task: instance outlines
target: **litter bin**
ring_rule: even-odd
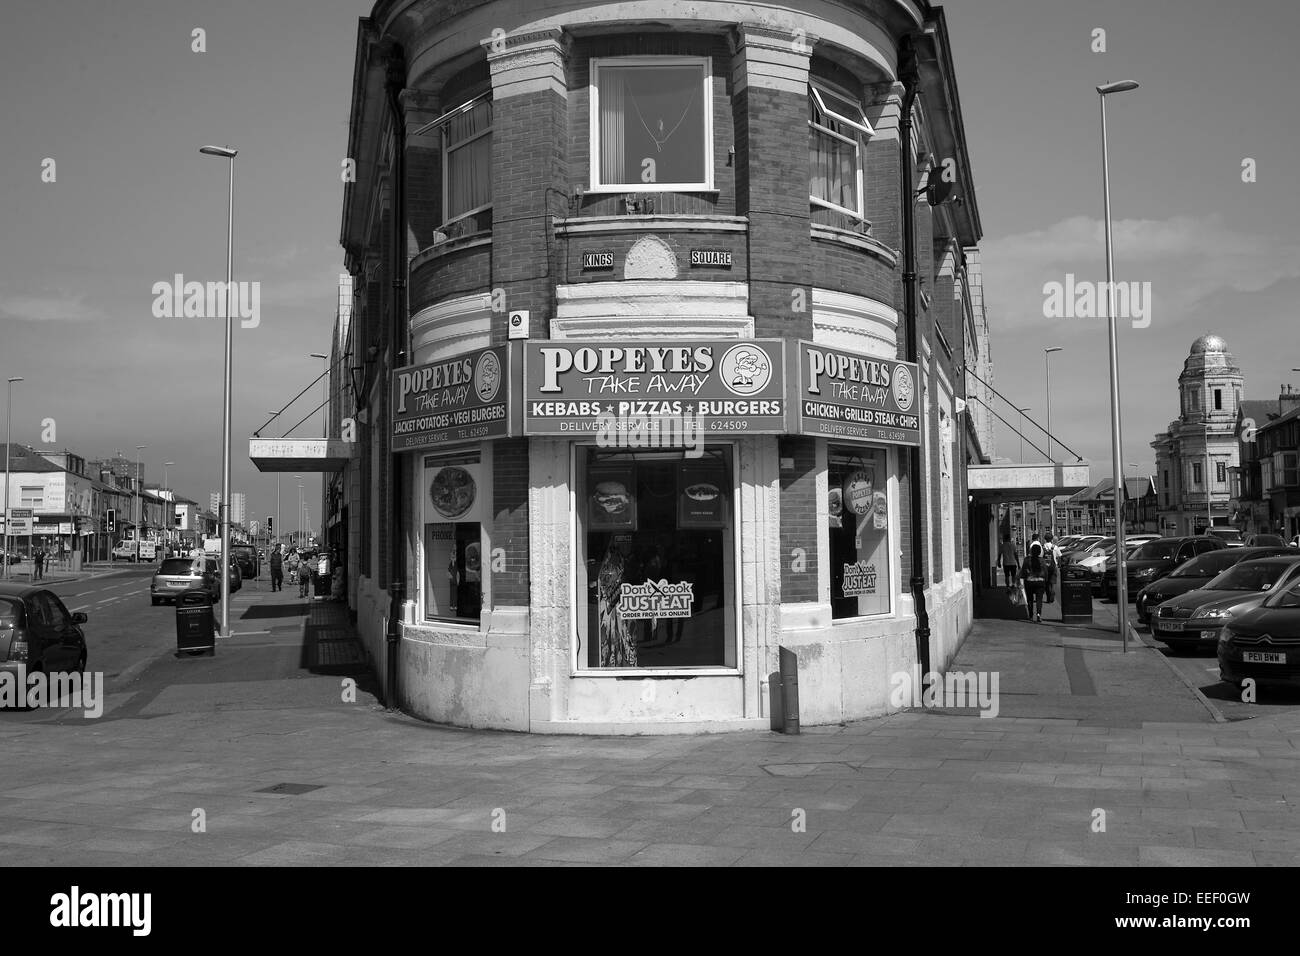
[[[331,585],[331,579],[326,575],[319,574],[318,566],[313,565],[313,578],[314,596],[318,598],[327,599],[330,597]]]
[[[176,635],[178,652],[193,654],[204,653],[215,656],[215,625],[211,595],[205,589],[193,588],[181,593],[176,602]]]
[[[1093,618],[1093,600],[1090,576],[1085,569],[1073,566],[1067,566],[1062,569],[1059,591],[1059,598],[1061,603],[1062,621],[1066,623],[1091,623]]]

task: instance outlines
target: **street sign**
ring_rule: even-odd
[[[32,535],[33,509],[27,508],[10,508],[10,522],[9,535]]]

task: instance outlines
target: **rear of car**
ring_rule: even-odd
[[[231,546],[232,553],[239,566],[242,578],[249,579],[255,579],[259,577],[260,567],[260,561],[256,547],[249,545],[235,544]]]
[[[1183,537],[1154,539],[1140,546],[1125,560],[1127,592],[1128,600],[1136,602],[1139,592],[1148,585],[1165,576],[1187,561],[1209,551],[1224,549],[1228,546],[1220,539],[1210,536],[1189,536]],[[1117,568],[1111,566],[1105,573],[1103,589],[1106,596],[1113,601],[1118,600],[1118,579]]]
[[[1223,528],[1215,527],[1210,529],[1205,533],[1209,536],[1212,536],[1224,541],[1227,546],[1232,547],[1242,547],[1245,543],[1243,534],[1240,530],[1233,528]]]
[[[167,602],[173,602],[186,591],[195,588],[202,588],[212,594],[217,593],[216,561],[203,557],[189,558],[168,558],[163,561],[151,584],[151,599],[154,606]]]

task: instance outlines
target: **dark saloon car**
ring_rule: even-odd
[[[232,543],[231,551],[239,566],[242,579],[251,580],[258,578],[260,574],[260,560],[257,549],[252,545],[237,543]]]
[[[8,671],[17,679],[19,672],[67,673],[84,671],[87,658],[87,644],[81,627],[88,619],[84,612],[70,613],[55,593],[38,586],[10,584],[0,584],[0,671]]]
[[[1287,543],[1283,537],[1279,535],[1266,533],[1257,533],[1246,536],[1245,543],[1245,547],[1288,547]]]
[[[1162,538],[1146,542],[1126,558],[1128,599],[1134,602],[1139,591],[1147,585],[1165,576],[1185,562],[1207,552],[1227,549],[1227,544],[1220,538],[1205,535]],[[1103,591],[1110,600],[1118,601],[1117,569],[1111,566],[1105,573]]]
[[[1201,587],[1168,600],[1156,608],[1151,620],[1152,636],[1175,649],[1213,647],[1221,629],[1237,615],[1258,606],[1275,588],[1285,588],[1300,577],[1300,558],[1293,555],[1289,557],[1268,557],[1242,561],[1229,568]]]
[[[1211,579],[1242,561],[1275,556],[1295,556],[1295,550],[1287,548],[1258,547],[1254,548],[1225,548],[1211,551],[1187,561],[1165,576],[1143,587],[1138,593],[1136,600],[1138,616],[1142,623],[1149,623],[1155,608],[1163,602],[1192,590],[1205,587]]]
[[[1294,580],[1288,585],[1274,591],[1260,604],[1235,617],[1222,629],[1217,647],[1221,679],[1239,688],[1247,677],[1259,683],[1300,683],[1300,580]]]

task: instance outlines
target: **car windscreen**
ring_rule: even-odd
[[[172,558],[163,560],[158,573],[166,575],[188,575],[193,567],[193,560],[186,558]]]
[[[1282,561],[1244,561],[1224,571],[1205,585],[1206,590],[1261,591],[1271,589],[1290,565]]]
[[[1274,535],[1255,535],[1251,542],[1255,546],[1266,547],[1284,547],[1285,543],[1282,538]]]
[[[1203,554],[1186,562],[1170,575],[1171,578],[1199,577],[1212,577],[1235,565],[1240,560],[1234,552],[1226,549],[1222,549]]]
[[[1177,547],[1177,543],[1173,541],[1162,541],[1149,542],[1140,546],[1131,557],[1135,560],[1165,560],[1173,557]]]
[[[1273,608],[1293,608],[1300,607],[1300,580],[1296,580],[1288,586],[1267,598],[1263,603],[1262,607]]]

